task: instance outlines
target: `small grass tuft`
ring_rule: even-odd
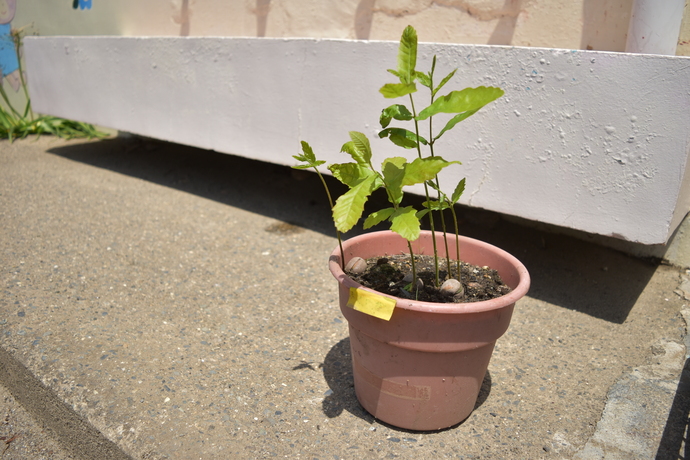
[[[54,135],[65,139],[82,138],[106,138],[108,134],[100,131],[91,124],[69,120],[57,117],[46,115],[36,117],[31,108],[31,103],[21,63],[21,46],[23,35],[23,29],[13,29],[11,33],[19,65],[19,75],[26,102],[23,110],[19,111],[14,107],[0,81],[0,95],[4,104],[0,103],[0,139],[9,139],[11,143],[15,138],[23,139],[30,135],[40,135],[45,134]]]

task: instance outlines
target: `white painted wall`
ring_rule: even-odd
[[[442,44],[421,45],[419,69],[427,66],[433,53],[439,56],[439,75],[456,67],[460,69],[449,89],[495,84],[506,90],[505,96],[462,124],[438,146],[437,153],[450,160],[461,160],[464,165],[453,170],[453,180],[466,175],[468,184],[462,203],[537,221],[646,244],[664,243],[689,209],[686,174],[690,142],[690,58],[552,49]],[[397,42],[301,39],[207,38],[28,37],[25,44],[31,92],[35,111],[89,122],[139,134],[291,166],[301,139],[311,143],[318,155],[331,162],[344,160],[338,152],[350,129],[367,132],[380,159],[401,151],[376,135],[380,110],[391,103],[380,96],[377,89],[391,77],[384,69],[395,67]]]

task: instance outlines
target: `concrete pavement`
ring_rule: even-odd
[[[34,447],[22,447],[16,439],[5,445],[7,458],[125,458],[150,459],[299,458],[443,458],[606,459],[671,458],[682,450],[688,411],[685,324],[687,274],[678,268],[639,259],[582,240],[521,226],[492,213],[461,208],[463,233],[499,245],[524,261],[534,281],[529,295],[517,305],[509,331],[498,342],[475,412],[460,425],[440,432],[409,432],[379,423],[359,407],[352,388],[347,325],[338,309],[335,284],[325,266],[334,244],[328,208],[316,176],[286,168],[187,147],[132,138],[87,142],[43,138],[0,144],[0,383],[8,393],[0,394],[0,415],[17,414],[0,434],[6,440],[18,432]]]

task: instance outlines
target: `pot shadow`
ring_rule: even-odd
[[[323,413],[329,418],[339,417],[343,411],[347,411],[371,424],[376,422],[397,431],[415,433],[421,432],[399,428],[377,419],[370,414],[361,406],[356,397],[353,380],[352,358],[350,348],[350,340],[348,336],[333,346],[326,356],[322,367],[325,379],[330,389],[322,403]],[[490,372],[486,372],[479,394],[473,410],[479,408],[487,399],[491,391],[492,382]],[[452,429],[463,424],[465,420],[444,430],[434,430],[433,433]]]
[[[67,159],[116,172],[196,195],[254,213],[261,214],[296,227],[306,228],[330,236],[334,235],[329,204],[318,176],[311,172],[222,153],[145,138],[123,137],[52,148],[48,152]],[[660,263],[639,259],[586,240],[590,236],[581,232],[580,238],[564,235],[558,227],[538,224],[480,209],[456,206],[461,233],[498,246],[520,259],[529,270],[532,281],[529,296],[563,308],[574,310],[614,323],[623,323]],[[379,190],[372,194],[364,214],[388,206],[383,192]],[[344,186],[331,176],[324,176],[333,195],[337,196],[345,190]],[[403,204],[420,208],[424,197],[407,194]],[[364,232],[360,224],[345,236],[350,237]],[[294,164],[288,151],[281,154],[287,164]],[[368,231],[382,230],[382,224]]]

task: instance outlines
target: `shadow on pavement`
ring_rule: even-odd
[[[51,149],[50,153],[72,160],[166,186],[328,235],[334,235],[328,202],[316,174],[287,167],[191,147],[134,137],[118,138]],[[529,296],[565,308],[578,311],[606,321],[622,324],[655,271],[657,264],[630,257],[622,253],[574,238],[523,226],[507,220],[493,212],[458,206],[461,233],[496,245],[513,254],[527,266],[533,281]],[[343,186],[330,176],[326,180],[336,196],[344,190]],[[370,213],[385,197],[380,193],[374,193],[367,208]],[[409,195],[407,204],[420,206],[423,198]],[[292,163],[291,155],[298,153],[286,150],[284,154],[287,163]],[[361,226],[347,235],[362,233]]]
[[[679,459],[686,459],[690,458],[690,444],[687,437],[689,435],[688,430],[690,426],[690,358],[686,360],[669,414],[660,443],[656,456],[656,460]]]

